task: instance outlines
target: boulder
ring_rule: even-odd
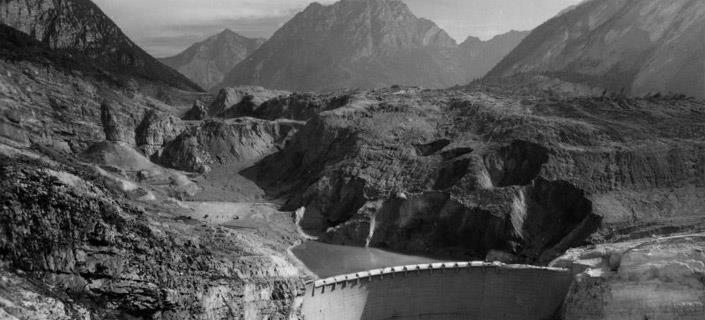
[[[104,101],[101,105],[101,121],[102,125],[105,135],[105,140],[115,142],[124,141],[124,130],[121,126],[116,118],[114,110],[118,108],[113,102]]]
[[[190,121],[197,121],[204,120],[208,117],[208,112],[205,106],[202,102],[197,100],[198,101],[195,101],[192,107],[182,118],[183,120]]]
[[[185,126],[180,119],[170,114],[162,113],[152,110],[148,110],[145,114],[142,120],[135,130],[136,145],[147,157],[151,157],[156,154],[158,156],[164,146],[178,136],[185,128]]]

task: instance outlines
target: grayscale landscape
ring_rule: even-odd
[[[461,319],[482,320],[632,320],[705,319],[705,5],[702,0],[438,0],[341,0],[309,1],[179,0],[0,0],[0,319],[311,320]]]

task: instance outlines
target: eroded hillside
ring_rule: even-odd
[[[332,243],[373,246],[408,252],[446,255],[457,259],[482,258],[492,251],[504,252],[517,261],[547,263],[568,248],[594,242],[703,229],[702,198],[705,164],[704,133],[705,107],[700,101],[679,98],[628,99],[623,97],[550,99],[468,91],[444,91],[401,89],[363,92],[353,96],[346,106],[322,113],[308,122],[283,151],[266,159],[248,173],[268,189],[271,195],[288,199],[285,209],[306,208],[302,225],[310,232]]]

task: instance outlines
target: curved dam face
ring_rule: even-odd
[[[405,266],[368,271],[311,282],[307,286],[302,308],[304,320],[325,320],[329,319],[344,320],[419,319],[505,320],[509,319],[526,320],[552,319],[561,306],[572,281],[572,274],[566,269],[548,268],[476,262],[458,262]]]

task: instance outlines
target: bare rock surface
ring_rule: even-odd
[[[416,253],[441,255],[458,259],[483,258],[492,250],[510,253],[520,261],[545,264],[569,248],[583,244],[703,229],[702,203],[704,154],[702,102],[680,98],[627,99],[623,98],[547,98],[475,91],[440,91],[396,88],[366,92],[342,107],[321,113],[310,120],[281,152],[267,158],[245,174],[256,181],[273,197],[286,199],[286,210],[306,209],[301,224],[308,232],[332,243],[364,245]]]
[[[183,120],[192,121],[205,120],[208,116],[208,112],[206,106],[200,101],[196,101],[193,105],[191,109],[182,117]]]
[[[173,140],[182,132],[186,129],[186,124],[178,118],[170,113],[160,112],[153,110],[148,110],[139,124],[135,129],[135,139],[137,147],[148,157],[159,156],[165,145]]]
[[[113,114],[116,107],[109,102],[103,102],[101,105],[101,121],[105,135],[105,139],[109,141],[118,142],[125,140],[123,132],[124,130],[120,125],[117,120]]]
[[[2,111],[0,137],[26,145],[39,143],[74,152],[82,152],[91,144],[105,140],[105,132],[102,126],[102,117],[101,105],[107,101],[110,105],[110,127],[118,129],[119,133],[111,129],[110,137],[135,145],[135,129],[149,110],[159,113],[173,113],[175,108],[146,94],[132,90],[93,62],[52,50],[26,35],[5,26],[0,26],[0,70],[0,105]]]
[[[0,280],[14,291],[2,290],[3,312],[15,317],[39,317],[43,314],[52,318],[77,319],[121,319],[127,317],[166,319],[200,318],[219,319],[261,318],[287,319],[300,286],[298,272],[283,253],[292,240],[278,237],[261,238],[255,233],[241,233],[213,224],[186,223],[162,206],[154,206],[146,210],[108,188],[102,176],[93,174],[74,160],[57,158],[53,164],[37,160],[3,156],[1,171],[4,194],[0,214],[4,227],[0,239],[0,254],[14,274]],[[69,180],[46,172],[46,168],[72,176]],[[21,295],[27,297],[20,308],[10,303]]]
[[[261,87],[253,86],[239,86],[237,87],[229,87],[221,89],[208,109],[209,115],[230,118],[245,116],[249,115],[253,110],[257,108],[266,101],[281,96],[285,96],[291,93],[279,90],[272,90]]]
[[[354,93],[336,93],[328,95],[321,95],[309,93],[294,93],[287,96],[280,96],[266,101],[250,113],[249,115],[257,118],[273,120],[282,118],[305,121],[309,120],[319,113],[327,110],[331,110],[345,105],[352,99],[354,99]]]
[[[189,219],[176,199],[192,197],[201,189],[187,174],[157,166],[147,157],[157,155],[190,125],[198,126],[201,122],[184,122],[173,115],[181,113],[179,108],[171,106],[124,83],[116,76],[91,60],[53,50],[22,33],[0,26],[0,164],[2,199],[0,241],[0,317],[24,319],[265,319],[287,319],[296,314],[294,301],[302,287],[301,276],[285,252],[298,238],[288,213],[269,210],[267,222],[256,219],[258,229],[241,228],[207,220]],[[278,228],[267,229],[270,224],[279,224]]]
[[[297,122],[284,120],[276,121],[269,121],[250,118],[240,118],[227,120],[208,120],[196,126],[190,127],[166,145],[159,158],[159,162],[165,166],[185,171],[205,173],[212,167],[226,165],[244,168],[275,152],[278,146],[280,149],[302,124]]]
[[[198,86],[179,73],[156,60],[135,44],[90,0],[74,0],[54,1],[48,0],[36,1],[8,0],[0,3],[0,23],[14,28],[30,35],[49,47],[83,55],[98,62],[101,66],[117,74],[138,77],[186,90],[202,91]]]
[[[692,234],[663,238],[645,239],[627,242],[601,245],[595,247],[574,249],[552,262],[552,266],[573,268],[578,274],[575,282],[565,302],[562,318],[567,320],[579,319],[699,319],[705,315],[705,284],[703,280],[705,276],[705,234]]]

